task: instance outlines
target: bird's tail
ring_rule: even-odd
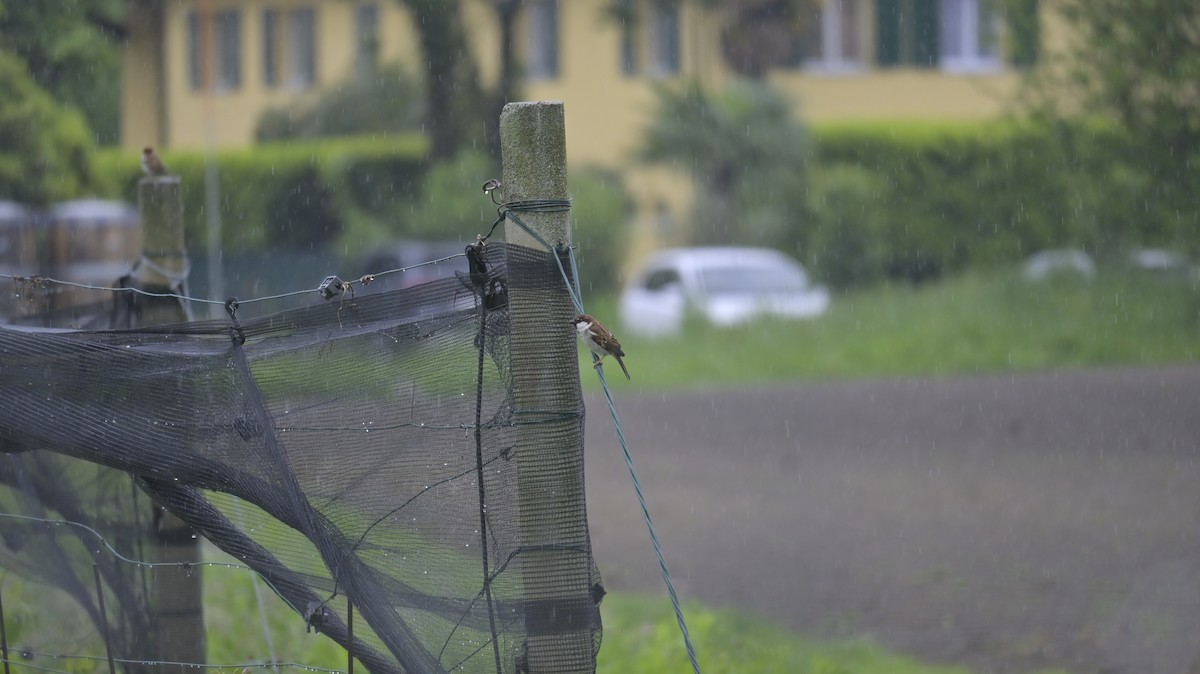
[[[615,356],[616,359],[625,375],[628,381],[631,378],[622,358],[619,356]]]

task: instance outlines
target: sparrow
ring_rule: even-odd
[[[598,358],[594,365],[597,369],[605,357],[612,355],[619,364],[627,379],[631,378],[622,358],[625,354],[619,342],[612,333],[594,318],[587,314],[579,314],[572,320],[579,338]]]
[[[141,168],[146,175],[152,177],[160,177],[169,175],[167,169],[152,147],[145,147],[141,159]]]

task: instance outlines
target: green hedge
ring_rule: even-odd
[[[217,152],[223,246],[229,252],[246,252],[276,248],[307,249],[336,243],[343,254],[355,255],[359,247],[390,238],[402,238],[410,224],[405,216],[424,176],[427,142],[418,136],[307,141],[259,145],[245,149]],[[168,151],[161,154],[171,172],[182,177],[185,230],[189,247],[201,248],[207,239],[204,154],[199,152]],[[139,152],[105,150],[96,153],[96,172],[105,179],[101,196],[135,202],[137,182],[141,176]]]
[[[1139,154],[1115,128],[1096,125],[1021,125],[1008,122],[964,125],[922,123],[824,126],[815,129],[816,159],[808,184],[809,210],[778,245],[798,248],[822,277],[840,287],[887,277],[921,281],[970,266],[1018,259],[1043,248],[1080,247],[1102,257],[1136,246],[1165,246],[1200,254],[1200,201],[1184,175],[1164,175],[1160,167],[1139,163]]]

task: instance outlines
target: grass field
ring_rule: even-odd
[[[1013,269],[974,272],[925,286],[889,286],[836,295],[828,312],[820,318],[803,321],[765,321],[730,329],[715,328],[693,321],[688,328],[689,339],[642,340],[621,329],[613,297],[585,298],[589,311],[613,327],[625,347],[634,387],[652,389],[741,386],[795,379],[882,376],[918,376],[1114,365],[1135,365],[1190,361],[1200,358],[1200,283],[1193,277],[1166,277],[1128,271],[1101,275],[1092,281],[1069,277],[1030,282]],[[609,381],[627,387],[618,367],[605,365]],[[594,377],[584,376],[585,386],[596,386]]]
[[[917,663],[864,641],[821,643],[809,641],[765,621],[728,611],[716,611],[693,603],[685,610],[702,669],[708,674],[968,674],[970,670]],[[670,604],[665,598],[645,597],[616,593],[606,596],[601,606],[605,632],[597,663],[598,674],[660,674],[692,671]],[[214,568],[205,575],[206,620],[210,663],[226,664],[266,662],[269,658],[250,575],[243,571]],[[282,661],[332,669],[346,670],[346,654],[325,637],[305,632],[303,623],[260,583],[260,590],[266,593],[267,616],[277,657]]]

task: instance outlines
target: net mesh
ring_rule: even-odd
[[[298,309],[246,320],[215,320],[134,330],[63,331],[0,328],[0,466],[8,511],[98,523],[134,559],[154,523],[137,502],[147,498],[261,575],[309,626],[340,643],[373,672],[589,671],[601,638],[598,604],[603,591],[591,554],[583,497],[582,410],[569,298],[558,266],[549,253],[497,243],[476,249],[471,272],[396,291],[339,296]],[[135,659],[153,659],[145,619],[153,599],[134,567],[104,575],[106,594],[124,608],[108,611],[116,645]],[[40,536],[63,555],[63,573],[40,572],[86,605],[96,597],[86,589],[98,545],[87,531]],[[17,570],[21,547],[4,532],[29,531],[28,522],[0,523],[0,558]],[[355,607],[354,633],[347,629],[346,598]]]

